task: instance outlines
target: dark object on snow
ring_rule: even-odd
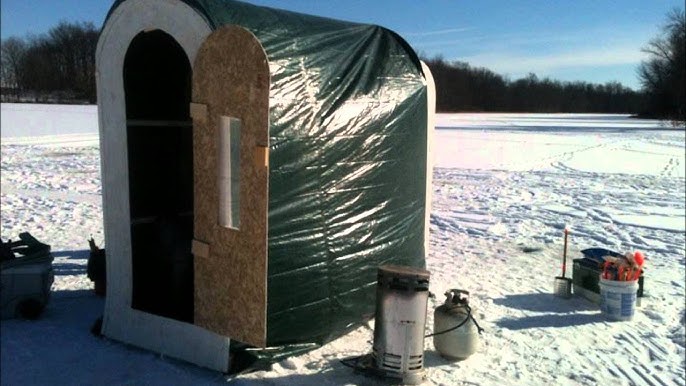
[[[602,248],[590,248],[581,251],[585,258],[587,258],[598,261],[601,265],[604,261],[604,257],[607,256],[619,257],[623,257],[624,255],[614,251],[609,250]]]
[[[97,295],[104,297],[106,293],[106,265],[105,250],[97,247],[93,238],[92,237],[88,240],[90,249],[90,254],[87,266],[87,275],[90,280],[94,282],[94,290]]]
[[[540,251],[544,249],[541,247],[523,246],[521,246],[520,249],[522,252],[527,253],[532,253]]]
[[[21,317],[25,319],[34,320],[38,319],[46,305],[41,301],[34,298],[30,298],[20,302],[17,306],[17,314]]]
[[[102,337],[102,330],[103,316],[100,316],[100,317],[96,319],[92,326],[90,331],[94,336],[98,337]]]
[[[53,258],[51,254],[49,245],[41,243],[27,232],[19,234],[19,241],[2,242],[2,260],[0,264],[1,287],[0,291],[1,313],[2,319],[18,317],[30,319],[35,319],[39,317],[49,301],[51,286],[54,280],[54,275],[52,265]]]
[[[230,364],[229,374],[234,376],[238,374],[244,374],[259,371],[271,371],[273,364],[291,356],[302,354],[317,348],[318,346],[312,343],[308,344],[303,344],[285,345],[266,349],[256,348],[236,341],[231,343]]]
[[[11,240],[10,240],[6,243],[0,239],[0,261],[4,261],[13,260],[15,257],[14,253],[11,248]]]

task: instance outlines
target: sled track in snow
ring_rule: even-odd
[[[87,203],[95,205],[101,205],[102,201],[101,195],[97,194],[78,193],[67,191],[57,191],[46,189],[18,189],[2,184],[0,187],[0,192],[3,194],[12,194],[19,195],[24,197],[45,198],[61,201],[67,201],[79,203]]]

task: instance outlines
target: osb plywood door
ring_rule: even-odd
[[[264,347],[266,339],[268,166],[268,129],[269,69],[267,57],[261,45],[250,31],[236,26],[225,26],[211,33],[202,45],[197,55],[193,70],[193,91],[191,113],[193,117],[194,185],[194,284],[195,288],[194,309],[194,324],[244,343]],[[219,220],[221,168],[228,169],[225,161],[220,166],[220,128],[228,117],[240,120],[238,212],[237,229],[221,225]],[[235,182],[235,173],[230,180]]]

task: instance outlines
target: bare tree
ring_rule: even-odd
[[[4,95],[9,89],[32,93],[40,99],[75,100],[86,100],[92,103],[96,102],[95,89],[95,53],[99,32],[91,22],[71,23],[63,21],[44,34],[27,37],[23,39],[13,37],[2,41],[2,86]]]
[[[638,70],[638,74],[643,88],[649,98],[649,114],[661,118],[669,118],[684,121],[686,112],[686,99],[685,95],[686,83],[686,16],[683,10],[674,9],[667,14],[667,20],[663,27],[660,35],[649,42],[642,51],[650,55],[649,59],[641,64]]]
[[[1,48],[1,71],[0,71],[2,86],[3,89],[10,89],[15,90],[19,88],[18,80],[20,77],[21,66],[26,50],[26,44],[24,40],[16,37],[11,37],[2,41]]]
[[[52,57],[52,63],[57,77],[56,88],[64,90],[71,90],[80,96],[94,101],[95,95],[94,73],[95,52],[99,33],[92,22],[72,23],[62,21],[48,32],[47,37],[49,47],[48,51]]]

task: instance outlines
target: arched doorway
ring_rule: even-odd
[[[140,33],[133,38],[125,56],[123,74],[126,106],[132,272],[132,308],[186,322],[193,322],[193,258],[191,252],[191,244],[193,237],[193,138],[189,107],[190,103],[192,71],[190,63],[182,47],[168,34],[158,29]]]

